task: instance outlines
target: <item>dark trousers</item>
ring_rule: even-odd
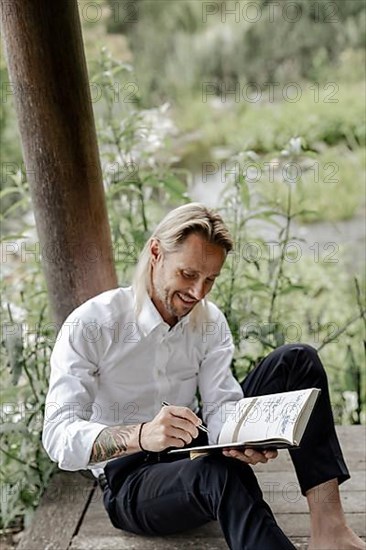
[[[105,470],[108,483],[104,490],[104,503],[114,526],[135,533],[149,535],[166,535],[200,526],[212,520],[218,520],[229,548],[233,550],[253,549],[258,550],[285,550],[295,548],[276,523],[272,512],[265,501],[251,466],[232,458],[225,457],[220,454],[200,457],[192,461],[188,458],[174,459],[165,454],[153,454],[147,459],[141,452],[109,462]],[[290,451],[302,493],[335,477],[341,483],[350,477],[336,436],[330,402],[326,373],[316,352],[312,347],[301,344],[289,344],[276,349],[252,370],[241,385],[246,397],[313,387],[318,387],[322,390],[302,439],[300,448]]]

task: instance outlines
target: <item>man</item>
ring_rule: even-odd
[[[228,231],[219,215],[196,202],[176,208],[164,218],[146,244],[141,254],[132,288],[120,288],[105,292],[83,304],[70,315],[61,330],[51,358],[51,377],[46,406],[43,443],[51,458],[59,463],[60,468],[71,470],[91,468],[104,488],[104,504],[115,527],[141,534],[164,535],[196,527],[214,519],[219,521],[228,545],[231,549],[280,550],[295,548],[277,525],[269,507],[265,502],[250,465],[276,458],[277,451],[232,450],[196,459],[175,458],[165,452],[167,448],[199,443],[201,436],[197,389],[201,400],[200,414],[209,431],[209,443],[216,442],[227,411],[244,395],[250,396],[311,387],[321,388],[322,392],[303,438],[301,448],[291,452],[301,489],[309,503],[311,522],[310,549],[365,548],[362,541],[346,526],[337,485],[350,477],[335,434],[325,371],[315,351],[307,345],[286,345],[273,352],[254,369],[241,385],[233,378],[230,368],[233,352],[233,343],[227,323],[221,311],[206,299],[233,244]],[[206,330],[208,326],[221,327],[218,331]],[[170,402],[170,406],[161,406],[163,401]]]

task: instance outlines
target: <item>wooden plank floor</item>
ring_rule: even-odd
[[[50,550],[169,550],[215,550],[228,549],[218,524],[213,522],[199,529],[170,537],[142,537],[116,530],[110,523],[103,506],[101,490],[97,487],[93,487],[92,482],[81,478],[79,495],[75,494],[74,482],[70,482],[69,496],[60,495],[51,502],[49,497],[44,497],[31,528],[22,539],[19,550],[39,550],[43,548]],[[306,500],[301,494],[290,458],[287,451],[282,451],[277,459],[267,464],[261,464],[254,467],[265,498],[271,507],[280,526],[298,549],[305,550],[308,542],[309,522]],[[348,523],[361,537],[366,538],[366,483],[365,468],[366,442],[364,426],[336,427],[352,478],[341,485],[342,500]],[[63,537],[60,538],[57,515],[63,518]],[[63,494],[67,485],[65,477],[74,475],[62,473]],[[53,493],[58,485],[55,481]]]

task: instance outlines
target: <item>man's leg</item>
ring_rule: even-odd
[[[162,462],[141,466],[127,476],[117,493],[113,494],[107,487],[105,491],[105,505],[115,526],[138,534],[153,535],[168,535],[200,526],[212,520],[218,520],[221,526],[229,548],[233,550],[286,550],[294,547],[275,522],[272,512],[264,501],[256,478],[251,467],[234,459],[211,455],[192,460],[186,459],[170,462]]]
[[[337,479],[333,479],[309,490],[306,494],[310,511],[311,523],[311,536],[309,544],[309,550],[314,550],[345,549],[349,550],[366,549],[366,544],[347,526],[341,503]]]
[[[271,353],[247,376],[242,385],[245,396],[261,395],[314,387],[320,388],[321,392],[302,439],[300,448],[290,452],[302,492],[307,498],[310,510],[311,526],[311,548],[366,548],[361,541],[346,525],[338,489],[338,485],[350,477],[336,434],[330,401],[327,375],[315,349],[310,346],[301,344],[291,344],[282,346]],[[332,490],[332,499],[328,498]],[[337,524],[337,531],[333,530]]]

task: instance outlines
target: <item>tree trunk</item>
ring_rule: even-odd
[[[11,83],[9,88],[14,95],[26,168],[34,210],[40,245],[42,263],[47,283],[51,308],[56,322],[60,324],[75,307],[94,295],[117,286],[110,232],[107,215],[92,106],[78,9],[76,0],[1,0],[2,28]]]

